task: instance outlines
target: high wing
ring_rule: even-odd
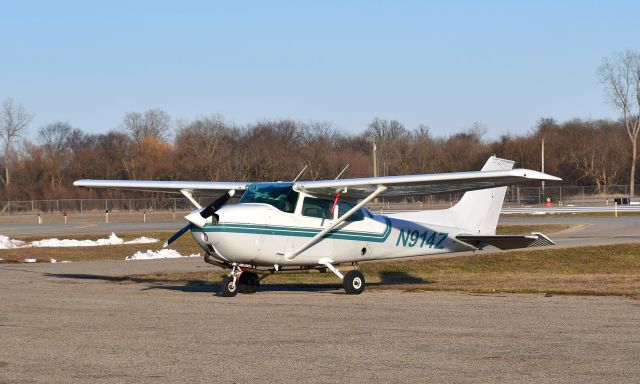
[[[560,181],[560,178],[536,171],[527,169],[511,169],[514,162],[493,157],[486,163],[498,168],[477,171],[431,174],[377,177],[313,181],[302,181],[292,183],[295,190],[317,196],[334,196],[339,190],[350,199],[361,199],[369,196],[377,190],[376,196],[403,196],[417,194],[431,194],[454,193],[482,189],[499,187],[533,181]],[[235,190],[245,191],[251,182],[214,182],[192,181],[156,181],[94,180],[86,179],[74,181],[74,186],[89,188],[108,188],[158,192],[179,193],[183,191],[196,194],[205,194],[209,192]]]
[[[248,182],[213,182],[191,181],[150,181],[128,180],[100,180],[84,179],[75,181],[73,185],[77,187],[96,188],[122,189],[143,191],[156,192],[181,193],[183,191],[204,195],[208,193],[220,191],[239,190],[245,190],[250,183]]]
[[[379,196],[403,196],[415,194],[434,194],[464,192],[474,190],[498,187],[539,180],[552,181],[560,181],[560,178],[536,171],[525,169],[508,169],[510,170],[478,171],[432,174],[378,177],[335,180],[313,181],[295,182],[294,189],[313,195],[333,196],[340,190],[350,198],[363,198],[374,192],[379,184],[388,188],[379,194]]]

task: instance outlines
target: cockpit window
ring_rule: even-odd
[[[348,211],[355,206],[355,204],[348,202],[339,202],[338,207],[338,213],[339,217],[343,216]],[[365,212],[364,214],[365,209],[361,208],[353,214],[348,218],[344,221],[359,221],[364,220]]]
[[[293,190],[293,183],[255,183],[250,185],[241,198],[239,203],[262,203],[271,205],[284,212],[291,213],[295,211],[296,204],[298,199],[299,193]]]
[[[331,212],[333,201],[324,199],[309,197],[305,197],[303,202],[302,211],[302,215],[305,216],[321,218],[326,219],[333,219]]]

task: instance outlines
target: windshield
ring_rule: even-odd
[[[239,202],[240,203],[262,203],[271,205],[283,212],[294,213],[299,194],[292,189],[293,183],[255,183],[250,185],[243,195]]]

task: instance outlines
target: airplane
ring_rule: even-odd
[[[222,281],[220,296],[233,297],[239,292],[255,293],[262,279],[272,274],[285,273],[333,272],[340,280],[347,294],[361,294],[365,287],[365,278],[358,268],[358,262],[445,254],[482,249],[490,245],[500,249],[510,249],[554,245],[553,241],[541,233],[520,236],[496,235],[496,228],[507,186],[534,181],[560,181],[560,178],[529,169],[513,169],[514,161],[491,156],[480,171],[310,181],[274,182],[139,181],[135,180],[76,180],[73,186],[88,188],[111,188],[158,192],[182,193],[197,209],[185,216],[188,223],[164,243],[165,248],[188,231],[205,253],[203,261],[230,271]],[[370,211],[366,205],[377,197],[451,193],[465,192],[458,203],[447,209],[424,210],[381,214]],[[223,195],[204,208],[194,199],[194,194],[207,194],[213,191],[226,191]],[[244,192],[236,204],[225,204],[237,191]],[[351,264],[349,270],[343,274],[339,267]]]

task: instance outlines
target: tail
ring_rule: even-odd
[[[493,188],[466,192],[457,204],[450,209],[453,214],[458,220],[461,227],[469,230],[471,234],[491,235],[495,233],[499,217],[506,192],[507,187]],[[513,169],[514,161],[503,159],[492,156],[486,163],[481,171],[506,170]]]
[[[451,208],[440,210],[428,210],[413,212],[405,212],[387,215],[395,218],[425,223],[438,224],[462,229],[464,233],[472,235],[494,235],[505,195],[508,187],[500,187],[466,192],[457,204]],[[491,156],[481,171],[511,170],[515,162]]]

